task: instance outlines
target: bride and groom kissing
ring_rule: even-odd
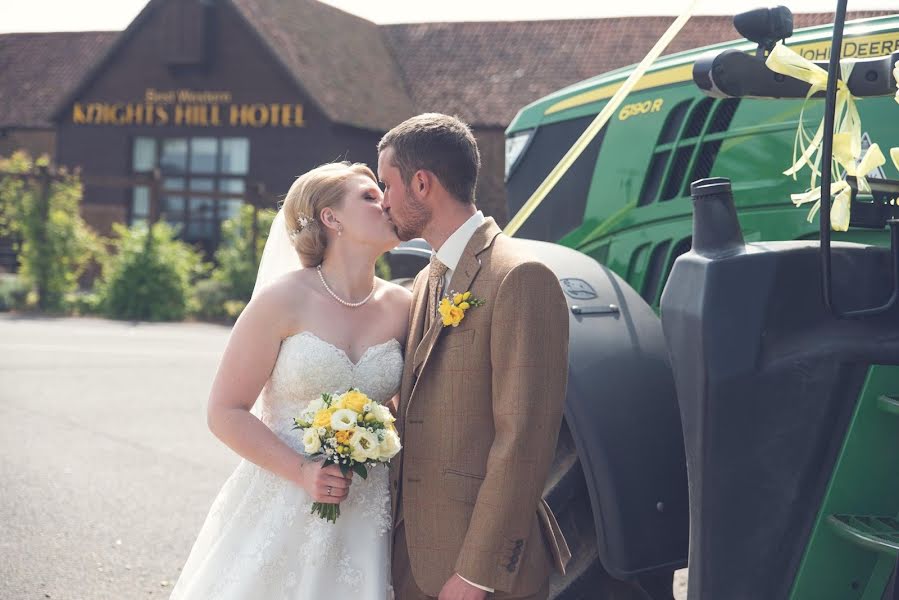
[[[207,411],[210,430],[243,458],[215,499],[172,594],[172,599],[413,599],[548,598],[550,571],[563,568],[570,555],[557,523],[542,496],[560,426],[567,378],[568,308],[556,276],[476,209],[474,192],[481,160],[469,127],[454,117],[431,113],[413,117],[388,132],[379,142],[377,176],[363,164],[332,163],[302,174],[291,186],[265,247],[253,297],[234,326],[212,386]],[[323,393],[352,388],[392,409],[403,448],[390,464],[374,466],[364,479],[312,460],[292,427],[300,408]],[[417,275],[411,292],[374,276],[376,258],[400,242],[422,236],[435,250],[429,265]],[[333,523],[310,513],[311,503],[340,504],[340,517]]]

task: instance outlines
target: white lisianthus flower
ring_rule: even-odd
[[[371,460],[377,460],[380,456],[380,448],[379,441],[376,435],[362,428],[358,428],[353,434],[350,439],[349,444],[352,450],[351,458],[357,462],[365,462]]]
[[[380,404],[374,404],[372,408],[371,412],[378,421],[384,423],[391,423],[395,421],[395,419],[387,406]]]
[[[320,438],[315,428],[309,428],[304,430],[303,441],[305,453],[312,455],[320,451],[322,446]]]
[[[393,458],[402,448],[399,436],[396,431],[388,429],[384,431],[383,439],[380,443],[379,447],[380,459],[385,461]]]
[[[355,411],[348,409],[339,409],[334,412],[331,421],[331,428],[335,431],[348,430],[354,428],[357,422],[358,415]]]
[[[323,399],[320,397],[311,401],[306,408],[306,412],[314,414],[327,407]]]

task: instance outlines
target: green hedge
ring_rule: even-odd
[[[38,179],[25,180],[15,177],[0,177],[0,235],[22,240],[16,249],[21,280],[34,294],[36,303],[41,310],[60,312],[66,310],[66,297],[78,290],[78,279],[92,263],[102,263],[105,259],[105,249],[100,239],[86,224],[80,216],[82,189],[78,175],[60,169],[44,193]],[[45,157],[34,160],[26,152],[17,152],[8,158],[0,158],[0,171],[19,173],[37,173],[42,169],[49,169],[49,160]]]
[[[188,313],[196,311],[193,284],[209,271],[199,252],[188,244],[174,239],[175,232],[168,224],[161,222],[154,225],[149,240],[147,226],[136,226],[130,229],[120,225],[114,225],[116,253],[109,263],[105,280],[99,287],[100,302],[104,313],[112,318],[155,321],[183,319]]]

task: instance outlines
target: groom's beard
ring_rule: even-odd
[[[397,237],[402,241],[407,241],[421,237],[424,230],[431,220],[432,214],[431,210],[425,205],[419,201],[411,194],[411,190],[406,189],[406,207],[402,220],[391,217]]]

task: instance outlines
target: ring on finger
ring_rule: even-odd
[[[332,486],[328,486],[327,491],[327,495],[330,496],[332,495]]]

